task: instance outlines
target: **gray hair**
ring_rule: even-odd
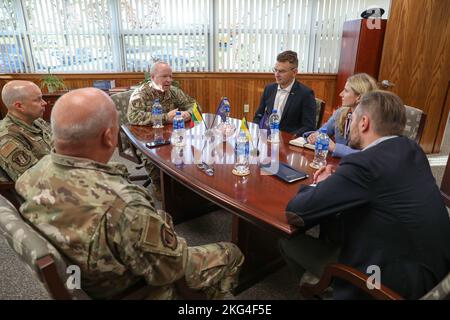
[[[170,67],[169,63],[168,63],[164,61],[159,61],[155,62],[152,66],[150,70],[150,74],[152,77],[155,73],[156,67],[159,65],[166,65]]]
[[[27,90],[23,90],[26,86],[26,82],[22,81],[21,80],[21,84],[12,82],[7,83],[3,88],[1,94],[2,100],[4,104],[7,108],[11,108],[13,105],[15,101],[23,101],[26,97],[28,93]]]

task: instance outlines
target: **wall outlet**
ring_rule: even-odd
[[[244,113],[248,113],[249,111],[249,104],[244,104]]]

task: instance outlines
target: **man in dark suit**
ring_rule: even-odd
[[[315,130],[316,108],[314,93],[311,89],[294,79],[298,71],[298,62],[297,53],[290,51],[285,51],[278,55],[274,70],[276,82],[265,87],[259,106],[252,122],[259,123],[261,127],[267,128],[267,121],[274,107],[280,116],[280,130],[288,132],[299,136],[308,131]]]
[[[286,213],[289,222],[306,229],[326,219],[340,214],[342,243],[338,245],[301,235],[293,239],[280,241],[280,248],[288,263],[299,275],[312,266],[319,277],[325,264],[336,259],[341,263],[352,266],[369,275],[377,273],[381,282],[406,298],[417,299],[430,290],[450,272],[450,220],[424,152],[414,141],[401,136],[406,121],[404,104],[396,95],[388,92],[374,91],[364,95],[354,113],[350,131],[350,146],[363,151],[343,157],[337,169],[330,166],[317,171],[314,177],[315,186],[302,187],[298,194],[287,204]],[[366,298],[365,294],[343,281],[334,281],[334,297],[338,299]]]

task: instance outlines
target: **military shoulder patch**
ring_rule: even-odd
[[[171,249],[174,250],[177,248],[178,242],[177,237],[174,231],[170,228],[163,224],[162,226],[161,224],[161,236],[162,244],[166,247]]]
[[[152,216],[148,216],[146,219],[145,226],[141,233],[140,240],[140,244],[142,248],[146,251],[165,255],[176,256],[180,256],[183,252],[183,246],[179,244],[179,241],[174,230],[172,228],[156,217]]]
[[[141,241],[144,245],[148,245],[152,247],[158,247],[159,243],[159,232],[158,228],[160,224],[160,223],[157,218],[150,216],[146,217],[146,221],[144,230],[141,237]]]
[[[32,159],[31,156],[24,151],[22,150],[17,150],[12,154],[11,158],[12,162],[13,162],[19,166],[21,167],[25,167],[29,165],[30,164]]]
[[[14,142],[10,141],[1,146],[0,153],[2,157],[7,158],[17,147],[17,146]]]

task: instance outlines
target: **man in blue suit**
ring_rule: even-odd
[[[275,107],[281,119],[280,124],[280,130],[288,132],[298,136],[302,135],[305,131],[315,130],[316,108],[314,93],[311,89],[294,79],[298,71],[298,62],[297,53],[292,51],[285,51],[278,55],[274,70],[276,82],[266,86],[263,94],[261,98],[260,105],[257,110],[254,117],[253,122],[259,123],[261,128],[267,128],[268,118]]]
[[[337,242],[319,240],[301,234],[291,239],[281,239],[280,244],[281,253],[299,277],[306,269],[320,276],[326,264],[336,260],[371,275],[375,267],[379,270],[379,276],[382,283],[408,299],[417,299],[430,290],[446,276],[450,269],[450,220],[425,154],[417,143],[402,135],[406,120],[404,103],[394,94],[382,91],[373,91],[363,95],[358,106],[354,111],[350,131],[350,146],[363,151],[343,157],[337,168],[329,166],[316,172],[314,179],[315,186],[302,186],[299,192],[287,205],[286,214],[288,222],[306,229],[333,217],[340,215],[341,236]],[[367,298],[363,292],[343,281],[337,280],[333,283],[335,299],[348,299]]]

